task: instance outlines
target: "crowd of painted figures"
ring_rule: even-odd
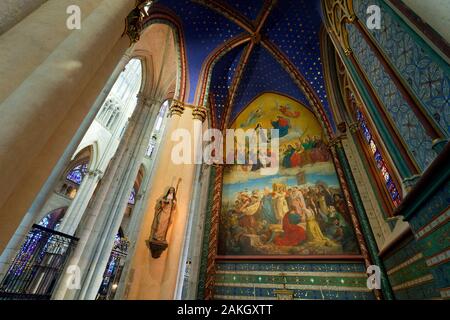
[[[324,162],[330,160],[330,155],[328,151],[327,147],[324,141],[318,136],[314,136],[312,137],[308,136],[297,141],[299,142],[288,144],[282,152],[282,166],[286,168],[302,167],[302,166],[319,162]]]
[[[328,162],[331,158],[326,143],[318,136],[306,136],[290,143],[280,146],[280,164],[282,168],[290,169],[291,168],[300,168],[306,165],[313,165],[320,162]],[[248,144],[243,147],[245,151],[246,159],[250,159],[250,165],[242,165],[238,166],[238,170],[244,171],[256,171],[264,167],[265,167],[257,156],[256,150],[249,150]],[[275,154],[268,150],[267,149],[268,164],[274,161]],[[240,149],[236,147],[232,152],[235,152],[235,158],[237,158],[237,150]],[[265,137],[263,141],[270,141],[270,136],[267,140]],[[260,136],[260,132],[258,131],[258,136]],[[230,157],[234,160],[233,156]]]
[[[257,237],[257,241],[252,242],[264,245],[270,245],[278,247],[287,247],[307,245],[324,246],[340,246],[343,252],[350,252],[354,250],[354,242],[351,218],[338,188],[328,187],[323,181],[311,186],[287,186],[283,184],[275,184],[271,188],[265,188],[262,192],[258,190],[240,192],[237,196],[235,202],[232,207],[228,209],[227,219],[223,222],[223,226],[226,231],[225,235],[227,251],[239,253],[242,245],[243,237]]]

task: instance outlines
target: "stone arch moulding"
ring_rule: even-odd
[[[218,47],[212,52],[210,54],[205,61],[202,66],[198,82],[195,96],[196,98],[195,100],[198,105],[206,106],[208,100],[209,94],[209,89],[212,72],[216,63],[225,55],[230,51],[239,46],[244,45],[252,40],[250,35],[241,34],[228,40],[222,45]]]
[[[154,4],[148,13],[148,17],[144,20],[144,30],[153,23],[162,23],[170,26],[173,32],[175,40],[175,48],[178,54],[178,59],[177,86],[175,92],[175,97],[177,100],[184,101],[187,93],[189,84],[187,68],[186,43],[181,21],[179,19],[172,11],[157,4]]]
[[[134,59],[138,59],[141,61],[142,77],[141,86],[138,92],[146,96],[150,93],[153,88],[155,83],[153,58],[151,52],[147,50],[139,49],[134,50],[130,60]]]

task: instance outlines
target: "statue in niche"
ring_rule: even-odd
[[[146,242],[151,252],[153,258],[159,258],[163,252],[167,249],[168,245],[167,239],[166,239],[169,228],[176,213],[177,207],[177,201],[176,196],[178,187],[176,188],[170,187],[165,195],[158,199],[155,208],[155,215],[153,221],[151,230],[150,237]]]

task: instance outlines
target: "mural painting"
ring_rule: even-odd
[[[351,219],[346,206],[331,157],[326,145],[320,124],[312,112],[295,100],[273,93],[265,93],[257,98],[240,113],[230,128],[237,129],[279,129],[279,171],[273,175],[260,175],[261,166],[252,164],[238,165],[226,165],[224,173],[223,188],[219,235],[219,256],[268,256],[355,255],[360,253],[354,234]]]

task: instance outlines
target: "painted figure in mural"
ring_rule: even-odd
[[[301,215],[303,210],[301,209],[305,207],[306,207],[305,201],[302,193],[296,186],[295,188],[291,190],[289,198],[289,205],[297,214]]]
[[[341,195],[336,193],[336,194],[333,195],[333,199],[335,210],[339,212],[341,216],[345,219],[345,222],[349,225],[353,224],[351,218],[346,209],[346,206],[344,200],[343,200]]]
[[[281,222],[285,215],[289,210],[288,204],[285,195],[285,191],[283,190],[276,190],[276,188],[274,188],[274,194],[273,198],[274,202],[274,207],[276,215],[278,221]]]
[[[268,224],[275,224],[277,223],[277,219],[276,215],[274,211],[273,202],[273,198],[272,193],[269,188],[266,187],[264,190],[264,195],[261,200],[261,204],[260,213],[262,220],[266,220]]]
[[[283,162],[282,163],[283,167],[288,168],[294,167],[293,166],[291,160],[291,159],[295,152],[295,150],[292,145],[288,145],[287,149],[284,152]]]
[[[320,243],[318,244],[326,245],[329,241],[329,239],[324,236],[320,227],[312,210],[308,209],[309,208],[304,208],[304,212],[306,217],[306,221],[307,233],[308,241],[313,242]]]
[[[277,236],[274,240],[274,244],[281,246],[296,246],[300,244],[306,240],[306,234],[304,228],[298,225],[301,221],[301,216],[293,210],[286,214],[283,219],[283,236]]]
[[[289,105],[280,105],[279,108],[280,112],[284,115],[288,117],[294,118],[298,118],[301,114],[300,111],[296,111]]]
[[[261,108],[259,107],[250,114],[248,118],[245,122],[241,124],[241,128],[244,128],[252,125],[258,121],[258,119],[262,117],[263,116],[263,112]]]
[[[277,116],[277,120],[271,122],[274,129],[278,129],[279,131],[279,138],[281,138],[287,136],[289,132],[290,126],[291,128],[289,119],[286,118],[281,116]]]

